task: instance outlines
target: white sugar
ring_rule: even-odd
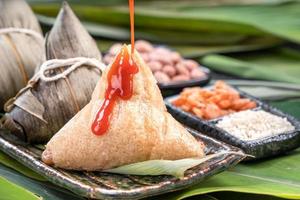
[[[222,119],[216,124],[219,128],[223,129],[234,136],[243,140],[253,140],[286,132],[290,131],[295,130],[295,127],[285,118],[280,117],[262,110],[255,111],[253,110],[243,111],[239,112],[226,116]]]

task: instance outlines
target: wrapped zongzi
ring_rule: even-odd
[[[25,86],[34,73],[36,67],[40,65],[44,60],[45,56],[44,49],[44,41],[38,21],[30,8],[24,0],[0,0],[0,108],[1,111],[5,102],[16,94],[19,90]]]
[[[46,142],[70,119],[82,108],[89,102],[94,88],[101,75],[101,55],[95,42],[84,28],[67,3],[64,3],[55,23],[46,40],[46,55],[48,60],[41,66],[40,70],[29,82],[26,88],[22,89],[19,93],[6,107],[7,112],[2,119],[2,126],[8,129],[15,135],[30,143],[41,143]]]
[[[122,49],[118,54],[111,65],[104,71],[100,81],[94,91],[91,101],[64,126],[48,143],[42,157],[44,162],[57,167],[76,170],[86,170],[90,171],[108,169],[128,164],[149,160],[174,160],[193,157],[204,157],[204,147],[202,142],[198,141],[178,122],[168,113],[163,101],[160,91],[150,69],[144,62],[136,51],[131,57],[130,50],[126,45]]]

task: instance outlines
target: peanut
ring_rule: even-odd
[[[153,47],[154,48],[150,42],[143,40],[138,40],[137,42],[136,40],[135,46],[136,50],[141,53],[144,53],[153,51]]]
[[[200,78],[206,75],[205,74],[200,68],[194,68],[191,72],[191,78],[194,79]]]
[[[160,62],[156,61],[150,61],[148,64],[148,65],[152,71],[153,72],[160,71],[162,68],[162,64]]]
[[[172,80],[173,81],[179,82],[184,81],[188,81],[189,80],[189,76],[183,75],[177,75],[173,77]]]
[[[189,77],[189,72],[187,68],[184,66],[186,65],[184,65],[180,62],[179,64],[178,62],[175,66],[177,71],[177,74],[185,75],[185,76]]]
[[[122,44],[118,43],[117,43],[113,45],[112,45],[109,50],[109,54],[114,55],[115,55],[119,52],[122,47]]]
[[[172,66],[170,65],[166,65],[162,68],[162,72],[166,73],[169,77],[173,77],[176,73],[176,69]]]
[[[154,76],[159,83],[166,83],[170,82],[170,79],[165,73],[158,71],[154,73]]]
[[[177,52],[171,52],[170,56],[173,63],[176,63],[180,62],[182,58],[181,57],[179,53]]]
[[[199,66],[199,65],[196,61],[189,59],[185,59],[187,60],[183,60],[182,62],[186,67],[189,71],[191,71]]]

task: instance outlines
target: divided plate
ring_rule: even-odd
[[[259,99],[248,94],[240,90],[235,88],[239,92],[242,97],[248,98],[256,102],[258,107],[253,110],[263,110],[273,114],[287,119],[295,128],[295,130],[289,132],[276,135],[248,141],[242,140],[232,135],[228,132],[214,125],[223,117],[217,119],[209,120],[203,120],[192,114],[184,111],[177,107],[171,104],[172,99],[174,99],[178,96],[174,96],[164,99],[169,112],[173,115],[173,117],[182,123],[203,133],[226,143],[240,148],[247,154],[255,156],[256,157],[249,157],[244,160],[255,160],[259,159],[273,156],[281,154],[291,150],[295,149],[300,146],[300,122],[293,117],[265,103]]]
[[[6,133],[2,132],[0,139],[0,149],[20,162],[40,174],[53,183],[84,197],[96,199],[138,199],[161,194],[185,188],[202,181],[208,177],[223,171],[229,167],[233,166],[243,159],[243,156],[234,154],[224,154],[209,160],[191,169],[187,170],[184,177],[180,179],[170,176],[145,176],[121,175],[98,172],[79,172],[60,169],[45,165],[40,159],[42,150],[34,146],[18,144],[13,143],[3,137]],[[194,135],[198,140],[202,140],[206,146],[205,153],[210,154],[225,151],[230,151],[241,152],[241,150],[218,141],[193,130],[188,129],[190,133]]]

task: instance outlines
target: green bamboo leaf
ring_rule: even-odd
[[[163,197],[166,199],[178,200],[199,195],[213,192],[230,191],[247,193],[268,195],[290,199],[300,199],[300,175],[299,171],[300,161],[300,149],[299,149],[284,156],[259,162],[252,163],[240,164],[234,168],[221,174],[215,176],[197,185],[182,191],[171,193]]]
[[[21,164],[12,158],[0,151],[0,163],[13,169],[27,176],[40,181],[46,181],[46,179],[30,169]]]
[[[236,154],[245,156],[245,154],[237,152],[221,152],[214,154],[208,155],[202,158],[190,158],[177,160],[171,161],[173,160],[151,160],[132,164],[126,165],[112,169],[105,170],[105,172],[115,173],[119,174],[142,175],[170,175],[174,176],[178,178],[182,178],[183,177],[186,170],[196,166],[216,157],[227,154]]]
[[[192,31],[196,34],[200,31],[207,32],[222,32],[237,33],[257,35],[263,35],[266,34],[251,25],[221,20],[217,19],[217,20],[204,17],[191,17],[182,13],[165,10],[150,9],[146,7],[137,6],[135,12],[135,25],[136,29],[157,29],[175,31],[173,30],[182,31],[180,33]],[[73,4],[72,8],[79,17],[83,20],[91,22],[114,25],[124,27],[128,27],[129,24],[128,5],[120,6],[106,6],[106,7],[82,5]],[[32,8],[36,13],[45,15],[55,17],[59,9],[60,5],[58,4],[32,4]]]
[[[135,32],[136,39],[144,39],[159,43],[166,43],[189,44],[194,44],[192,45],[201,44],[210,45],[214,44],[218,44],[220,45],[236,43],[245,41],[247,36],[242,34],[232,33],[229,34],[220,32],[216,33],[198,33],[198,34],[187,32],[174,32],[162,30],[146,29],[136,29]],[[124,27],[116,26],[105,24],[82,21],[83,24],[91,35],[108,39],[123,40],[130,41],[130,31],[128,27]],[[51,27],[55,21],[55,17],[49,17],[41,15],[37,15],[40,22],[44,25]],[[263,43],[270,42],[270,39],[269,39]],[[186,38],[183,41],[182,38]],[[270,38],[274,40],[274,38]]]
[[[261,52],[239,56],[232,57],[220,55],[209,55],[204,57],[201,61],[202,64],[209,67],[214,70],[225,73],[245,78],[257,79],[266,80],[279,81],[300,84],[300,72],[299,67],[300,57],[300,53],[285,49],[286,48],[281,48],[272,51],[266,52],[262,54]]]
[[[250,194],[246,193],[230,192],[217,192],[215,193],[211,193],[210,195],[215,197],[216,198],[220,200],[288,200],[284,198],[273,197],[275,196],[264,195]]]
[[[300,99],[292,99],[294,100],[284,101],[271,102],[271,106],[272,105],[292,115],[298,119],[299,121],[300,119]]]
[[[231,53],[240,52],[253,51],[265,49],[277,46],[282,44],[284,42],[283,41],[275,38],[269,37],[256,37],[252,38],[248,38],[246,41],[240,42],[236,44],[224,45],[216,45],[218,44],[212,45],[182,45],[170,44],[169,46],[174,49],[181,53],[184,57],[191,58],[197,58],[208,54],[221,53]]]
[[[238,41],[244,37],[241,35],[232,35],[229,37],[225,37],[225,35],[221,33],[218,35],[212,35],[205,33],[205,37],[198,35],[194,34],[194,36],[189,33],[186,33],[190,35],[185,35],[181,33],[171,35],[167,32],[161,33],[156,32],[154,33],[150,31],[144,30],[136,30],[135,34],[137,39],[145,39],[151,41],[155,43],[164,44],[168,45],[171,48],[173,48],[180,52],[183,56],[188,57],[198,57],[210,53],[225,53],[246,51],[250,51],[267,48],[280,45],[284,42],[276,38],[268,37],[260,37],[248,38],[240,42]],[[110,45],[112,45],[114,41],[110,41],[106,39],[120,40],[126,42],[130,41],[130,36],[129,29],[124,27],[119,27],[97,23],[92,23],[83,21],[84,26],[86,27],[90,34],[96,37],[107,38],[99,40],[98,41],[99,46],[102,51],[107,51]],[[43,16],[44,15],[37,15],[40,22],[48,27],[52,26],[55,20],[55,18]],[[190,39],[188,40],[182,40],[182,36]],[[205,45],[195,45],[200,43],[201,44],[207,44]],[[239,42],[237,44],[230,44],[235,42]],[[188,43],[193,43],[189,45]]]
[[[67,199],[76,200],[83,200],[84,198],[74,194],[67,190],[63,188],[55,186],[55,185],[48,182],[35,180],[17,172],[10,168],[4,166],[0,164],[0,176],[17,185],[24,188],[25,189],[43,198],[43,200],[69,200]],[[13,200],[19,200],[17,199],[10,199]],[[1,191],[1,186],[0,189]],[[1,195],[0,198],[1,200]]]
[[[300,98],[300,90],[298,91],[293,90],[277,89],[265,87],[249,87],[245,86],[243,87],[238,87],[242,90],[252,95],[260,98],[266,100],[279,100],[291,98]]]
[[[251,80],[241,80],[231,79],[225,81],[227,82],[231,85],[239,87],[260,87],[262,86],[270,88],[275,88],[287,90],[300,91],[300,85],[298,84],[282,82],[267,81]]]
[[[231,85],[235,86],[244,91],[252,95],[253,96],[260,98],[264,100],[272,101],[285,100],[293,98],[300,98],[300,85],[298,84],[286,83],[278,82],[266,81],[244,80],[227,80],[225,81]]]
[[[138,5],[150,6],[155,7],[169,7],[176,8],[186,6],[191,4],[191,2],[193,3],[197,3],[197,5],[206,6],[232,5],[269,5],[280,4],[294,1],[292,0],[256,0],[252,1],[234,0],[221,0],[223,1],[217,0],[204,1],[202,0],[187,0],[183,1],[173,0],[139,0],[135,3]],[[72,4],[74,3],[79,4],[99,5],[103,6],[112,5],[126,5],[129,3],[125,0],[112,0],[108,1],[90,0],[69,0],[68,2]],[[47,3],[47,1],[43,0],[28,0],[29,3]],[[61,0],[53,0],[50,2],[56,2],[60,4]]]
[[[191,32],[195,34],[216,32],[223,33],[238,33],[248,35],[263,35],[270,34],[296,42],[300,42],[300,21],[298,20],[300,13],[300,3],[296,1],[290,3],[270,5],[260,5],[244,6],[240,5],[234,6],[217,6],[209,8],[192,2],[186,6],[181,7],[177,9],[172,9],[172,6],[163,8],[155,7],[151,7],[141,4],[136,7],[136,28],[139,29],[167,30],[171,32]],[[73,8],[78,15],[83,19],[91,22],[102,23],[124,27],[127,27],[129,23],[128,16],[128,10],[127,5],[115,6],[92,6],[73,4]],[[34,10],[38,13],[54,17],[57,12],[59,5],[55,4],[32,4]]]
[[[21,187],[10,182],[4,178],[0,176],[0,194],[1,200],[41,200],[41,198],[26,190]]]
[[[230,53],[250,51],[260,50],[276,46],[282,43],[282,41],[270,38],[258,38],[251,40],[247,40],[247,41],[239,44],[225,45],[210,45],[206,46],[202,45],[182,45],[163,43],[159,43],[162,44],[166,44],[164,45],[179,52],[183,57],[188,58],[193,58],[195,59],[208,54],[213,53]],[[100,48],[101,52],[107,52],[110,47],[115,43],[120,41],[102,39],[98,39],[97,42],[99,48]],[[124,43],[128,42],[130,40],[125,40]]]

